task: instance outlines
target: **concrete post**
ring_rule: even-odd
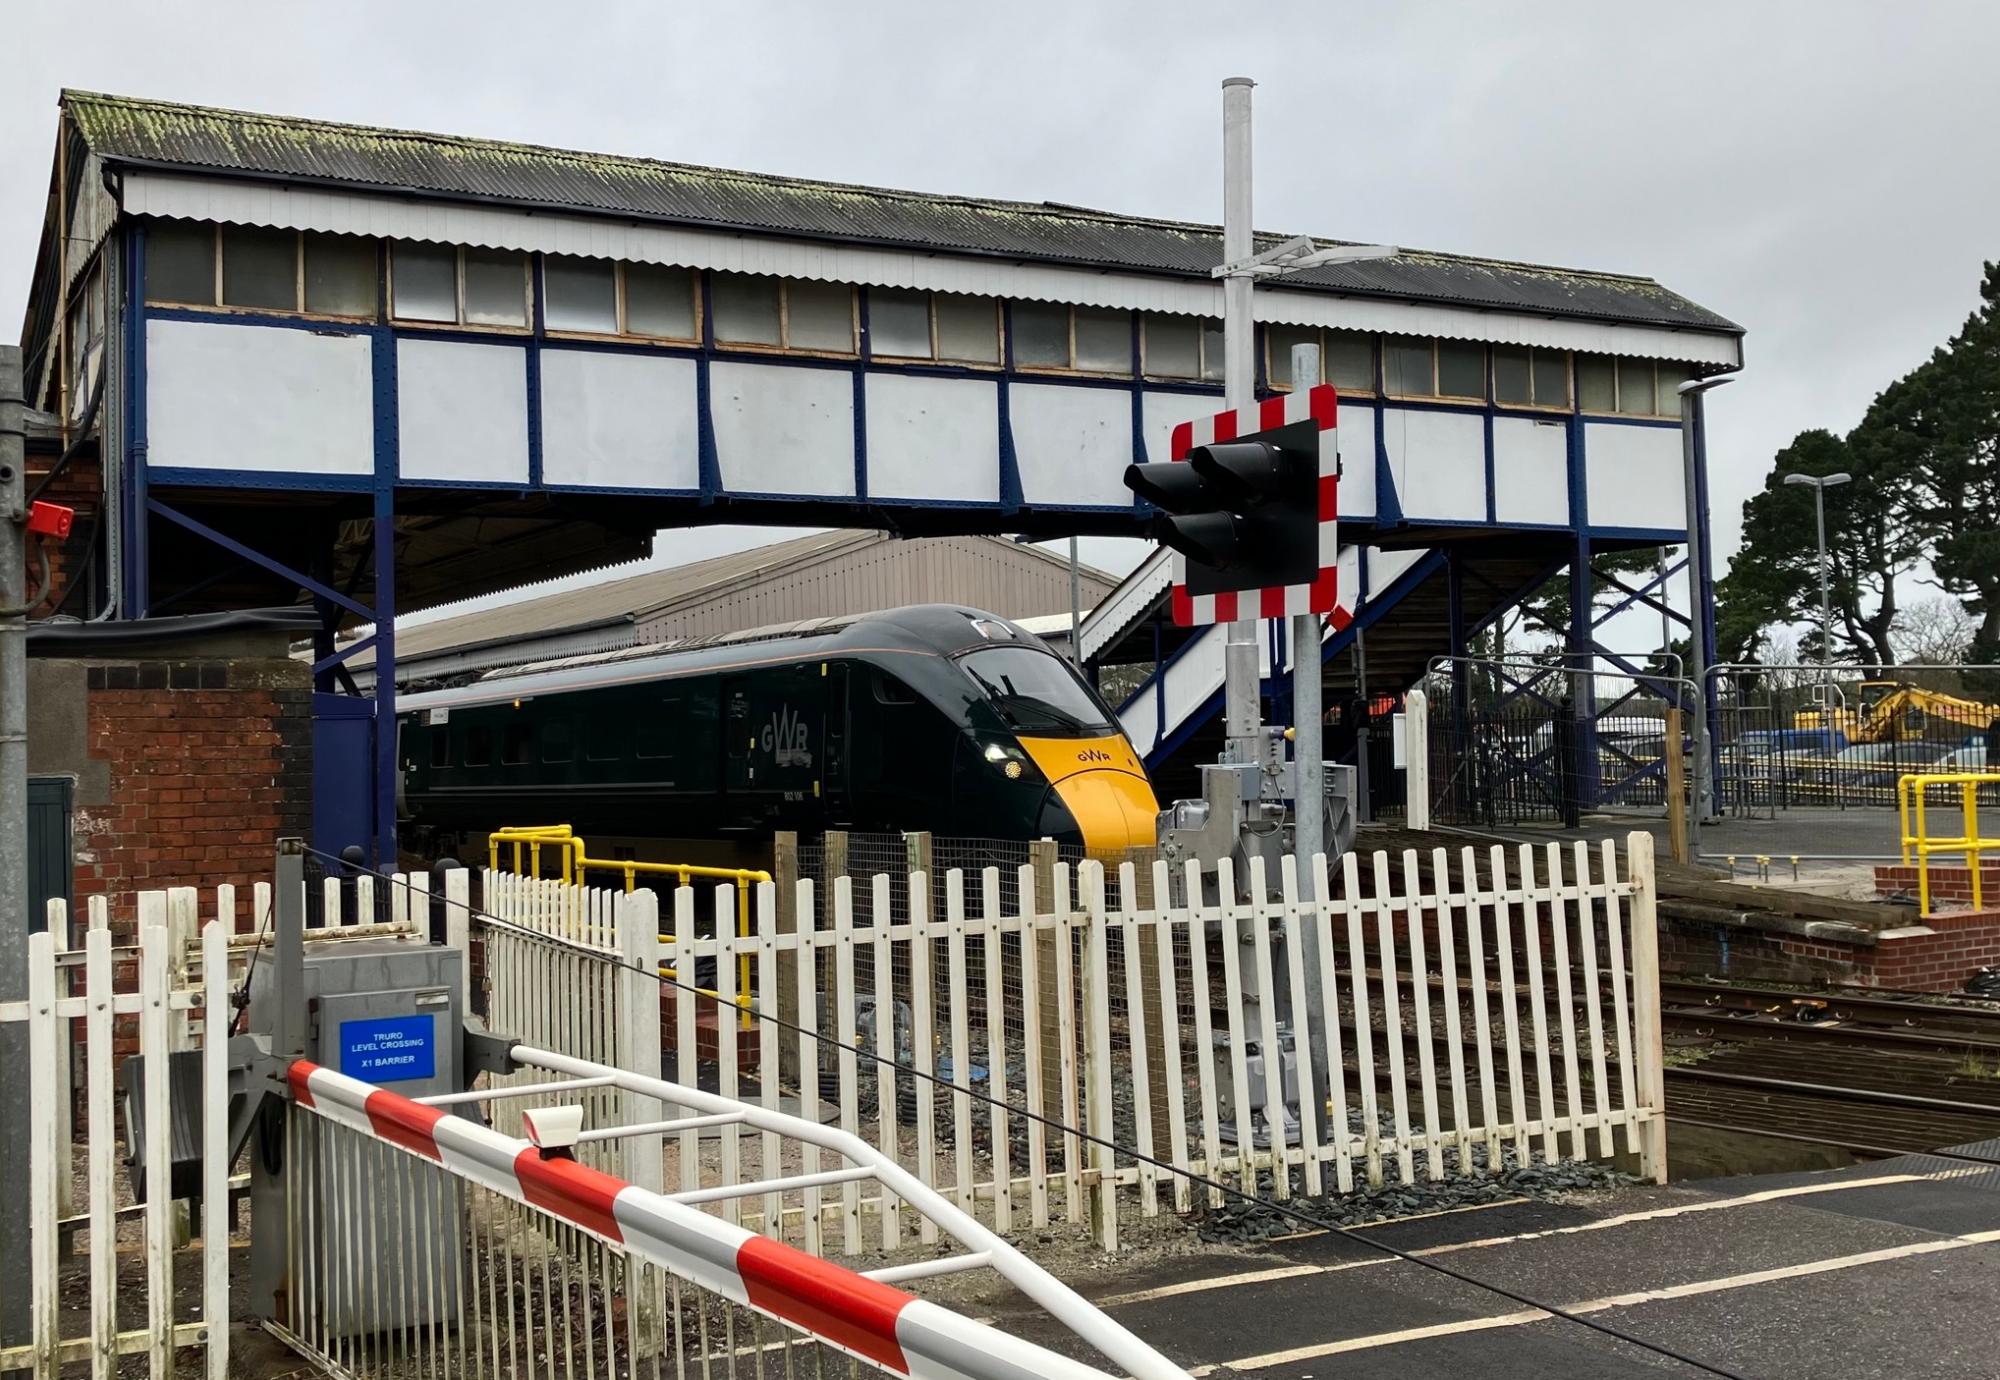
[[[1247,77],[1230,77],[1223,82],[1224,146],[1224,201],[1223,256],[1225,263],[1238,263],[1254,254],[1251,187],[1251,91],[1255,83]],[[1225,650],[1225,715],[1228,761],[1255,761],[1259,750],[1259,661],[1255,620],[1239,619],[1227,624]],[[1255,400],[1255,342],[1251,276],[1241,274],[1224,278],[1224,368],[1225,406],[1232,409],[1246,407]]]
[[[1040,1040],[1043,1080],[1042,1115],[1061,1121],[1063,1104],[1060,1072],[1062,1068],[1057,969],[1058,947],[1054,928],[1036,929],[1038,1008],[1041,1014],[1040,1031],[1033,1036]],[[1054,874],[1059,855],[1055,841],[1046,838],[1030,843],[1029,856],[1035,888],[1031,914],[1054,914]]]
[[[778,831],[774,837],[772,870],[776,903],[776,923],[779,933],[795,933],[797,926],[797,884],[799,879],[798,834],[794,831]],[[796,964],[782,961],[779,966],[776,998],[778,1014],[782,1020],[795,1024],[799,1022],[800,1010]],[[779,1039],[781,1076],[792,1078],[800,1074],[797,1040]],[[875,924],[887,924],[888,917],[876,917]]]
[[[30,922],[27,888],[26,693],[25,438],[22,357],[18,346],[0,346],[0,1000],[26,1000]],[[30,1259],[28,1184],[31,1147],[26,1023],[0,1024],[0,1261],[16,1263]],[[0,1346],[27,1344],[30,1315],[28,1289],[17,1285],[0,1289]]]

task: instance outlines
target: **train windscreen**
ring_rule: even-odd
[[[990,647],[972,652],[961,658],[961,665],[1008,724],[1018,732],[1095,733],[1108,731],[1111,727],[1103,711],[1067,663],[1052,654],[1019,647]]]

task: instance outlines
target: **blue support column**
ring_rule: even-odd
[[[392,484],[379,480],[374,496],[375,618],[375,866],[396,865],[396,806],[398,766],[396,707],[395,621],[397,608],[395,582],[394,495]]]
[[[1595,806],[1599,792],[1600,765],[1598,752],[1594,668],[1595,660],[1592,609],[1594,583],[1590,569],[1590,542],[1587,535],[1579,530],[1569,568],[1570,622],[1566,662],[1572,673],[1568,695],[1575,721],[1574,762],[1562,765],[1569,772],[1578,807],[1586,810]]]
[[[122,616],[134,619],[146,617],[150,603],[149,500],[146,468],[148,463],[146,329],[146,233],[143,223],[131,225],[126,231],[127,265],[127,304],[125,310],[127,333],[125,393],[127,446],[124,458],[123,504],[125,517],[123,537]]]

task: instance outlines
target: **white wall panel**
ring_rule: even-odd
[[[1484,421],[1475,414],[1388,407],[1383,431],[1390,471],[1406,519],[1485,521]]]
[[[1368,579],[1368,598],[1380,597],[1427,554],[1424,550],[1401,548],[1387,550],[1370,546],[1367,551]]]
[[[1342,470],[1338,491],[1339,514],[1341,518],[1373,518],[1376,513],[1376,465],[1375,408],[1342,397],[1338,402],[1336,435]]]
[[[691,359],[653,355],[545,348],[542,354],[543,477],[548,484],[653,489],[693,490],[699,487],[696,367]]]
[[[852,375],[844,370],[796,368],[773,365],[716,362],[711,367],[711,398],[721,477],[726,491],[851,497],[855,493],[853,395]]]
[[[1586,423],[1584,441],[1589,524],[1594,527],[1617,527],[1685,532],[1685,499],[1681,434],[1678,428]]]
[[[402,478],[525,484],[529,476],[526,356],[524,346],[403,338],[398,341],[399,474]]]
[[[867,379],[867,477],[870,496],[996,503],[999,499],[999,452],[998,385],[991,381],[872,373]]]
[[[1568,524],[1567,428],[1562,422],[1500,416],[1494,420],[1494,478],[1496,519],[1502,523]]]
[[[1172,460],[1171,435],[1176,424],[1224,411],[1220,397],[1148,391],[1143,394],[1142,431],[1148,462],[1166,462]]]
[[[323,334],[313,331],[231,324],[152,320],[147,323],[146,402],[151,466],[263,471],[292,475],[370,475],[373,471],[372,341],[363,334]]]
[[[1122,390],[1057,385],[1011,385],[1010,414],[1024,497],[1027,503],[1131,508],[1134,497],[1121,478],[1133,455],[1130,395]]]

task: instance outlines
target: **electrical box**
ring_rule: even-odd
[[[315,1294],[311,1309],[332,1335],[358,1336],[455,1319],[465,1237],[463,1188],[437,1167],[381,1142],[294,1109],[315,1148],[302,1164],[282,1164],[283,1137],[267,1136],[253,1159],[253,1211],[306,1217],[290,1231],[255,1232],[258,1241],[314,1239],[317,1256],[302,1273],[297,1262],[252,1257],[256,1306],[278,1317],[276,1301],[287,1289]],[[462,1090],[463,955],[455,949],[405,939],[325,940],[308,945],[304,960],[307,1059],[414,1099]],[[251,1028],[276,1029],[274,965],[260,963],[251,983]]]

